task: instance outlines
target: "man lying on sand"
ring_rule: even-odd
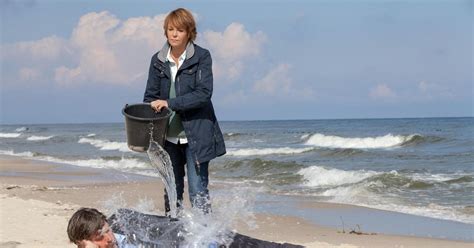
[[[67,229],[68,236],[71,242],[77,245],[78,248],[118,248],[117,239],[123,239],[122,235],[114,234],[107,221],[106,216],[97,210],[92,208],[82,208],[75,212],[69,221]]]
[[[163,216],[153,215],[141,213],[130,209],[118,209],[108,220],[104,214],[93,208],[81,208],[74,214],[69,221],[67,231],[70,241],[77,245],[78,248],[125,248],[148,247],[190,247],[183,238],[183,223],[177,219],[173,219]],[[256,239],[236,233],[232,233],[232,238],[229,244],[220,244],[216,242],[212,242],[208,244],[203,243],[193,244],[192,246],[198,245],[201,247],[226,247],[230,248],[253,247],[278,248],[302,248],[302,246],[294,245],[286,243],[282,244]]]

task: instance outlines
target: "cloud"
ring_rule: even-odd
[[[422,97],[430,99],[435,98],[451,98],[455,97],[455,95],[452,91],[452,90],[448,88],[442,87],[438,84],[424,81],[420,81],[417,86],[418,90]]]
[[[276,67],[272,69],[261,79],[256,81],[254,87],[254,91],[262,93],[268,95],[274,95],[282,93],[288,93],[290,90],[292,84],[292,80],[289,75],[289,70],[291,66],[288,64],[281,64]]]
[[[26,68],[21,68],[19,71],[19,78],[24,81],[34,81],[39,79],[41,75],[41,72],[38,70],[34,68],[28,68],[24,67]]]
[[[314,93],[312,89],[307,86],[305,86],[301,83],[296,84],[291,77],[291,71],[292,67],[290,64],[282,63],[273,68],[269,70],[265,76],[255,82],[253,87],[253,91],[260,94],[272,96],[293,97],[297,97],[301,100],[309,100],[314,98]]]
[[[148,66],[150,56],[165,42],[165,38],[162,32],[162,27],[164,20],[164,15],[160,15],[153,17],[137,17],[122,21],[106,11],[98,13],[94,12],[82,16],[74,30],[71,39],[71,44],[78,50],[78,60],[77,65],[72,67],[62,66],[58,67],[55,71],[55,77],[56,82],[64,84],[85,82],[89,81],[106,83],[111,84],[130,84],[145,76],[141,71],[145,71]]]
[[[371,98],[378,99],[389,99],[394,98],[398,95],[386,84],[378,84],[377,86],[371,89],[369,95]]]
[[[25,41],[2,45],[2,60],[11,61],[10,67],[13,74],[6,76],[19,83],[34,80],[42,80],[46,82],[55,82],[60,85],[70,85],[94,83],[113,84],[128,84],[145,81],[151,56],[159,49],[166,40],[163,34],[163,25],[165,14],[152,17],[137,17],[121,20],[106,11],[98,13],[94,12],[83,15],[73,30],[70,38],[64,39],[56,36],[52,36],[33,41]]]
[[[256,56],[260,55],[262,47],[266,40],[266,36],[263,32],[259,31],[253,34],[249,33],[242,24],[234,22],[234,23],[229,24],[223,32],[219,32],[208,30],[203,33],[203,43],[208,46],[215,61],[213,68],[214,74],[216,78],[221,78],[230,80],[234,80],[240,76],[244,69],[244,61],[249,60]]]
[[[166,14],[157,15],[153,17],[143,16],[122,20],[107,11],[101,12],[91,12],[81,16],[77,24],[73,29],[71,37],[63,38],[52,36],[33,41],[25,41],[2,45],[2,59],[15,62],[8,71],[14,73],[8,76],[14,82],[20,83],[35,80],[42,80],[46,83],[54,82],[59,85],[74,85],[99,83],[104,84],[117,84],[126,85],[145,81],[146,79],[151,55],[160,49],[166,41],[163,31],[163,25]],[[199,36],[206,47],[210,49],[214,60],[213,68],[215,77],[224,81],[234,80],[240,77],[245,69],[245,61],[261,54],[262,46],[267,38],[261,30],[255,33],[249,33],[241,23],[230,23],[222,32],[208,30]]]
[[[46,37],[36,41],[26,41],[10,44],[2,45],[2,56],[6,57],[20,60],[24,59],[38,61],[49,61],[54,60],[60,58],[63,54],[68,52],[68,47],[67,41],[59,37],[53,35],[53,36]]]

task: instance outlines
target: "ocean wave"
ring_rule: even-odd
[[[474,220],[467,206],[443,206],[433,203],[422,206],[415,206],[389,195],[379,195],[371,191],[375,187],[384,187],[384,184],[379,181],[363,181],[365,182],[349,185],[340,186],[326,190],[319,195],[330,197],[329,202],[349,204],[396,212],[447,220],[463,222],[463,223],[474,224]]]
[[[415,134],[411,135],[396,135],[388,134],[384,136],[371,137],[359,138],[348,138],[337,136],[326,135],[318,133],[311,135],[305,143],[305,145],[320,147],[335,148],[348,148],[365,149],[388,148],[394,147],[401,146],[405,144],[414,138],[419,139],[420,135]]]
[[[17,132],[23,132],[28,130],[28,128],[26,127],[21,127],[14,130]]]
[[[36,160],[67,164],[85,167],[100,168],[105,168],[121,170],[126,171],[133,171],[133,169],[148,169],[152,168],[148,162],[144,162],[134,158],[126,158],[122,157],[119,159],[112,157],[112,159],[99,158],[97,159],[81,159],[77,160],[63,159],[45,155],[41,155],[33,152],[21,152],[17,153],[11,150],[0,150],[0,155],[7,155],[25,158],[33,158]]]
[[[0,133],[0,138],[15,138],[19,137],[22,133]]]
[[[90,144],[100,149],[101,150],[117,150],[123,152],[130,152],[126,142],[114,142],[106,140],[96,139],[86,138],[82,138],[77,142],[80,143]]]
[[[29,157],[27,158],[34,157],[35,155],[35,153],[31,152],[27,151],[29,152],[24,152],[16,153],[12,150],[0,150],[0,154],[3,155],[15,156],[24,157]]]
[[[122,158],[119,160],[107,160],[102,158],[96,159],[74,160],[68,160],[60,159],[52,157],[44,157],[43,159],[47,161],[53,162],[64,163],[79,166],[85,167],[100,168],[105,168],[121,170],[129,171],[131,169],[137,169],[152,168],[149,163],[143,162],[137,159],[129,158]]]
[[[444,181],[446,183],[451,184],[460,183],[464,183],[473,182],[474,180],[474,178],[471,176],[462,176],[458,178],[457,178]]]
[[[233,156],[255,156],[260,155],[281,154],[297,154],[309,151],[313,149],[312,147],[300,148],[280,147],[282,148],[256,148],[250,149],[252,148],[242,149],[228,149],[226,155]]]
[[[299,138],[302,140],[303,140],[307,139],[310,135],[311,134],[304,134]]]
[[[305,168],[298,171],[297,174],[302,175],[304,180],[303,185],[310,187],[323,187],[350,184],[356,183],[364,180],[378,174],[377,172],[360,170],[361,171],[347,171],[336,169],[328,169],[318,166],[313,166]]]
[[[26,139],[29,141],[42,141],[51,139],[51,138],[55,136],[31,136]]]
[[[97,135],[95,133],[91,133],[86,136],[87,137],[94,137]]]

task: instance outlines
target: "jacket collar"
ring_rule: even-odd
[[[166,61],[167,54],[170,47],[169,43],[167,42],[166,42],[160,51],[157,56],[159,60],[163,63],[167,62]],[[186,47],[186,57],[185,61],[190,59],[194,55],[195,51],[194,44],[192,41],[189,41]]]

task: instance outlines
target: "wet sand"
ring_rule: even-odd
[[[97,169],[65,165],[48,162],[30,160],[7,156],[0,156],[0,204],[1,208],[0,221],[0,247],[74,247],[67,239],[66,228],[69,217],[80,207],[93,207],[103,211],[108,215],[113,208],[135,208],[141,203],[147,206],[151,212],[163,215],[163,184],[156,178],[135,175],[111,170]],[[350,234],[351,227],[347,225],[343,233],[342,228],[318,225],[308,218],[308,213],[321,216],[329,213],[323,211],[336,211],[333,216],[345,211],[356,216],[361,207],[341,204],[310,202],[293,202],[306,211],[302,217],[287,216],[273,211],[255,213],[254,225],[249,226],[243,221],[237,221],[232,227],[240,233],[256,238],[277,242],[285,242],[303,245],[307,247],[467,247],[473,247],[474,243],[441,239],[381,234],[377,232],[367,232],[362,228],[363,234]],[[211,183],[211,194],[217,188],[222,191],[222,187]],[[390,215],[388,211],[377,211],[380,216]],[[367,207],[369,213],[376,213]],[[188,208],[190,203],[185,202]]]

